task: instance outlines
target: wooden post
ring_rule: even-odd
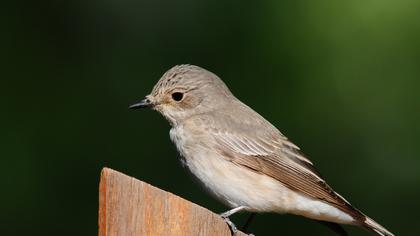
[[[101,173],[99,192],[99,236],[121,236],[178,235],[198,235],[202,236],[211,235],[223,235],[230,236],[231,233],[227,225],[220,216],[202,207],[175,195],[152,186],[146,183],[108,168],[104,168]],[[246,234],[238,232],[238,236]]]

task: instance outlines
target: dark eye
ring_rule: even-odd
[[[176,101],[181,101],[183,98],[183,93],[179,92],[174,92],[172,95],[172,99]]]

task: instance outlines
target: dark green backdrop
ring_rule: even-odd
[[[417,224],[420,207],[420,146],[420,94],[420,1],[380,1],[376,0],[336,1],[189,1],[124,0],[28,1],[3,1],[0,13],[1,38],[0,123],[1,186],[0,231],[4,235],[93,235],[97,234],[98,181],[101,168],[107,166],[136,177],[218,212],[227,210],[204,193],[185,175],[178,162],[176,152],[169,140],[169,125],[158,113],[150,111],[129,111],[128,105],[142,98],[166,70],[176,64],[187,63],[199,65],[218,74],[238,97],[265,117],[302,148],[333,187],[356,206],[398,235],[420,235],[420,229]],[[257,217],[250,230],[258,235],[333,235],[322,226],[300,217],[268,214]],[[351,235],[367,235],[364,231],[346,226]],[[244,220],[242,215],[233,218],[238,223]]]

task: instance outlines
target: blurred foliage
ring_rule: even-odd
[[[187,63],[199,65],[219,75],[239,98],[259,112],[302,148],[333,187],[357,207],[398,235],[420,235],[420,229],[414,227],[420,207],[420,171],[420,94],[420,1],[291,1],[158,1],[154,0],[122,1],[104,0],[81,1],[16,1],[5,1],[1,10],[1,75],[0,159],[2,184],[0,216],[0,229],[3,235],[95,235],[97,231],[98,185],[100,169],[107,166],[131,175],[219,212],[227,209],[209,197],[190,180],[178,164],[176,152],[168,137],[169,125],[158,113],[150,111],[128,111],[127,106],[145,96],[162,74],[173,65]],[[265,214],[257,217],[250,230],[257,235],[333,235],[325,227],[301,217],[286,215]],[[352,235],[368,235],[355,227],[346,227]],[[245,219],[243,215],[233,217],[239,223]]]

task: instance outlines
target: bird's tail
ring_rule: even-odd
[[[361,226],[367,230],[371,232],[376,235],[383,236],[394,236],[394,234],[390,232],[382,226],[370,218],[366,216],[364,222],[362,222]]]

